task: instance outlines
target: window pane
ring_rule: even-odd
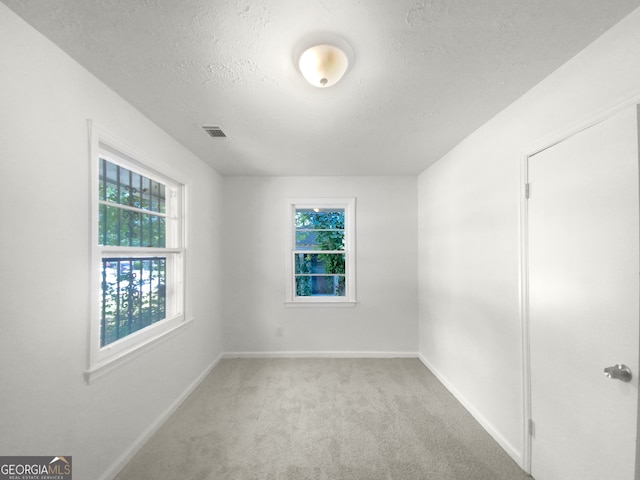
[[[165,185],[154,182],[154,185],[158,187],[157,188],[158,194],[157,193],[158,201],[158,207],[157,211],[161,213],[165,213],[166,204],[165,195],[166,190]]]
[[[346,282],[344,276],[333,275],[335,276],[296,276],[296,296],[308,297],[309,296],[345,296],[345,286]]]
[[[151,208],[151,185],[152,181],[146,177],[142,177],[142,184],[140,198],[141,206],[139,207],[143,209],[150,210]]]
[[[345,250],[345,235],[344,230],[325,230],[319,231],[297,230],[296,233],[296,250]]]
[[[164,185],[154,181],[150,181],[150,210],[158,212],[165,213],[166,204],[165,199],[165,187]]]
[[[165,248],[166,238],[166,218],[155,215],[125,210],[116,206],[101,204],[99,210],[99,235],[98,244],[106,246],[120,246],[153,247]]]
[[[344,209],[296,209],[295,216],[295,223],[296,229],[344,229]]]
[[[161,320],[166,317],[166,258],[158,257],[151,258],[108,258],[102,260],[102,281],[100,310],[101,314],[101,325],[100,346],[102,347]]]
[[[137,208],[142,208],[142,181],[141,183],[142,176],[132,171],[131,175],[130,198],[130,205]]]
[[[130,176],[131,172],[127,169],[121,167],[117,167],[118,174],[116,187],[118,195],[117,198],[117,203],[124,205],[130,205]]]
[[[300,254],[295,254],[295,274],[345,274],[345,254]]]
[[[102,200],[118,203],[118,167],[115,165],[103,159],[101,161],[102,167],[100,171],[101,175],[100,179],[101,183],[104,183],[105,196]]]
[[[110,162],[105,159],[100,159],[100,189],[99,193],[100,199],[109,202],[166,214],[165,185]]]

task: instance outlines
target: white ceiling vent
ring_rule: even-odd
[[[226,137],[226,135],[219,126],[203,126],[203,128],[210,136],[215,138]]]

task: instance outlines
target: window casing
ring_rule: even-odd
[[[287,200],[287,211],[286,288],[285,302],[289,305],[316,306],[352,306],[356,305],[355,270],[355,198],[300,198]]]
[[[90,364],[85,376],[89,382],[107,373],[137,352],[185,324],[184,305],[184,208],[185,186],[164,168],[145,159],[91,123],[92,212],[92,309],[90,333]]]

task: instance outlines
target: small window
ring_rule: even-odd
[[[173,330],[184,321],[183,266],[184,262],[183,219],[183,203],[184,187],[182,183],[144,163],[130,153],[96,135],[92,135],[92,159],[94,176],[93,255],[94,298],[91,331],[90,367],[87,379],[103,367],[150,343]]]
[[[354,234],[353,230],[355,205],[355,199],[293,199],[288,202],[290,246],[287,250],[288,277],[287,282],[287,302],[303,304],[332,303],[351,304],[355,302],[355,269]]]

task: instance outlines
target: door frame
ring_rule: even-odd
[[[636,105],[640,111],[640,91],[602,110],[598,111],[562,130],[541,139],[527,146],[519,156],[520,171],[519,188],[519,296],[522,343],[522,370],[523,413],[522,430],[523,434],[522,451],[522,468],[526,473],[531,474],[532,434],[530,423],[531,415],[531,371],[530,338],[529,291],[529,247],[528,243],[529,229],[528,199],[530,195],[535,195],[534,188],[529,186],[528,168],[531,157],[566,140],[575,135],[612,117],[623,110]],[[637,443],[636,458],[635,478],[640,480],[640,443]],[[640,409],[640,394],[638,408]],[[638,430],[640,432],[640,424]]]

